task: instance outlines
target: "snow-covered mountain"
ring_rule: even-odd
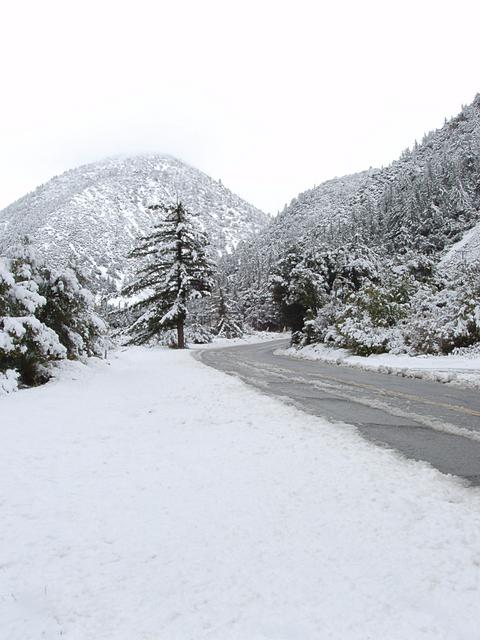
[[[126,257],[139,233],[146,231],[154,220],[156,214],[147,208],[149,204],[170,201],[178,196],[192,212],[197,212],[214,248],[219,252],[230,251],[241,241],[262,229],[268,223],[268,216],[228,190],[221,182],[212,179],[200,171],[172,157],[163,155],[144,155],[110,159],[79,167],[54,178],[0,212],[0,253],[26,235],[32,239],[47,262],[63,266],[72,261],[88,268],[92,274],[101,273],[105,281],[119,281],[130,269]]]
[[[457,242],[462,261],[478,261],[478,232],[472,230],[480,218],[480,93],[470,105],[465,106],[457,116],[448,121],[439,129],[431,132],[388,166],[330,180],[298,195],[261,234],[261,243],[265,248],[276,247],[278,251],[297,243],[307,249],[321,242],[332,244],[342,244],[359,233],[365,242],[376,249],[384,250],[390,256],[412,250],[431,256],[435,262],[447,253],[446,261],[452,261],[456,251],[452,248]]]
[[[403,227],[407,234],[429,236],[431,231],[440,232],[441,237],[432,250],[438,252],[459,240],[477,222],[480,199],[480,93],[470,105],[465,106],[459,115],[446,122],[443,127],[428,134],[410,150],[406,150],[400,158],[386,167],[331,180],[302,193],[277,217],[275,236],[283,234],[289,238],[309,235],[314,228],[317,232],[332,225],[346,224],[362,225],[373,217],[381,218],[387,232],[395,235]]]
[[[372,175],[379,170],[371,170],[331,179],[301,193],[291,201],[277,217],[267,232],[279,236],[287,236],[289,242],[297,240],[303,235],[320,226],[325,226],[349,220],[351,203],[356,194],[364,187]]]
[[[319,312],[318,327],[338,329],[339,323],[350,321],[358,310],[358,333],[367,342],[358,349],[387,349],[374,320],[369,333],[362,303],[376,310],[383,299],[385,316],[377,315],[386,327],[396,327],[400,318],[411,318],[402,328],[407,345],[420,352],[437,348],[443,354],[456,347],[468,346],[478,340],[473,316],[458,318],[454,312],[465,300],[478,299],[474,281],[474,271],[480,257],[480,94],[439,129],[430,133],[388,166],[330,180],[300,194],[250,243],[241,245],[233,255],[224,259],[227,282],[238,299],[247,321],[259,328],[300,327],[307,317]],[[452,273],[442,273],[441,266],[459,264],[470,276],[463,289]],[[429,316],[412,318],[413,309],[429,306],[432,316],[431,327],[426,326]],[[348,291],[358,293],[358,306],[345,311]],[[389,317],[389,300],[396,303],[404,299],[396,317]],[[368,276],[375,287],[382,283],[380,290],[362,288],[362,279]],[[460,326],[469,327],[465,335],[454,334]],[[438,309],[452,310],[451,317],[442,316]],[[374,348],[368,342],[373,336],[380,341]],[[313,338],[310,334],[311,324],[305,324],[308,341]],[[331,315],[324,318],[319,311],[325,307]],[[438,336],[428,344],[428,339],[438,328]],[[447,341],[444,329],[448,325],[452,329]],[[404,292],[401,288],[402,277],[408,283]],[[404,348],[396,344],[392,332],[392,348]],[[357,326],[352,319],[349,331]],[[418,300],[412,294],[419,289]],[[448,306],[442,296],[449,299]]]

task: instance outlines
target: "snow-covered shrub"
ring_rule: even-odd
[[[185,333],[186,344],[206,344],[212,342],[213,338],[213,333],[210,327],[197,323],[193,323],[186,326]]]
[[[337,299],[332,299],[320,309],[315,317],[308,317],[304,324],[304,329],[300,335],[299,342],[301,346],[314,343],[329,342],[335,342],[336,333],[335,330],[335,325],[343,308]]]
[[[207,326],[195,323],[185,326],[185,344],[206,344],[212,342],[213,338],[213,334],[210,328]],[[176,329],[164,329],[159,333],[144,344],[150,346],[159,345],[166,346],[170,348],[178,348],[178,337]]]
[[[35,256],[31,245],[26,242],[16,249],[15,257],[11,259],[0,257],[0,315],[22,316],[35,313],[39,307],[45,304],[45,298],[39,294],[38,282],[41,278]]]
[[[158,333],[156,337],[151,339],[148,343],[144,343],[150,346],[156,344],[169,347],[170,348],[177,348],[178,342],[177,332],[173,328],[168,330],[164,330],[160,333]]]
[[[3,392],[14,390],[17,381],[25,385],[34,385],[43,383],[50,378],[49,363],[66,357],[75,358],[100,353],[100,337],[107,327],[94,311],[93,295],[80,284],[74,272],[70,270],[60,273],[52,273],[39,263],[31,244],[26,241],[13,250],[11,256],[0,258],[0,373]]]
[[[307,309],[305,314],[305,318],[304,325],[302,331],[303,340],[302,338],[302,344],[307,345],[312,344],[315,340],[315,316],[312,309]]]
[[[0,318],[8,314],[12,306],[12,292],[15,285],[15,280],[5,259],[0,258]]]
[[[408,301],[412,285],[411,281],[399,279],[398,283],[394,280],[383,286],[371,284],[350,295],[345,306],[336,321],[335,330],[331,332],[331,338],[339,346],[351,349],[357,354],[364,356],[392,351],[397,352],[404,350],[402,334],[399,324],[408,314]]]
[[[39,294],[37,281],[41,276],[29,245],[23,245],[14,259],[0,258],[0,373],[3,377],[2,386],[6,388],[7,371],[12,372],[8,374],[9,388],[11,387],[12,375],[16,375],[21,383],[29,385],[40,384],[48,379],[47,363],[51,361],[64,358],[67,350],[60,343],[57,335],[34,315],[46,304],[46,299]]]
[[[5,317],[1,320],[0,329],[0,354],[2,362],[2,369],[18,371],[22,383],[29,385],[41,384],[50,378],[47,365],[50,361],[59,360],[66,357],[66,349],[60,342],[56,333],[35,317],[31,315],[22,317]]]
[[[16,391],[18,388],[18,381],[19,373],[15,370],[11,369],[7,369],[4,373],[0,371],[0,396]]]
[[[373,324],[371,317],[364,313],[360,313],[359,315],[351,317],[346,317],[338,326],[336,335],[332,330],[332,336],[337,346],[351,349],[356,355],[367,356],[373,354],[387,353],[391,351],[397,353],[401,352],[404,348],[401,330],[397,327],[383,327]]]
[[[452,350],[452,355],[459,356],[463,356],[471,358],[478,358],[480,355],[480,341],[468,347],[457,347]]]
[[[424,288],[418,292],[412,301],[412,308],[414,312],[404,330],[406,342],[411,346],[411,350],[415,353],[447,354],[458,348],[468,347],[480,341],[480,270],[476,268],[469,268],[458,274],[451,280],[436,287]]]
[[[44,270],[44,276],[39,289],[47,301],[39,310],[38,317],[58,335],[61,342],[67,349],[67,355],[69,359],[77,359],[90,356],[97,356],[102,354],[104,346],[103,338],[107,328],[105,323],[95,311],[95,302],[92,293],[82,285],[77,274],[71,268],[60,272],[56,271]]]

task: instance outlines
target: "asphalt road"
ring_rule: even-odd
[[[305,411],[331,420],[355,425],[364,436],[377,444],[395,448],[409,458],[426,461],[441,471],[467,479],[473,485],[480,485],[480,394],[476,391],[443,384],[360,370],[352,367],[327,364],[317,361],[300,360],[284,356],[274,355],[274,350],[287,347],[287,340],[252,345],[199,351],[195,355],[203,363],[238,377],[272,396],[279,397]]]

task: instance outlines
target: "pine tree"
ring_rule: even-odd
[[[218,336],[228,338],[235,338],[243,336],[243,331],[226,297],[224,290],[220,289],[218,294],[216,307],[217,321],[215,332]]]
[[[184,326],[188,313],[188,301],[210,296],[213,285],[214,264],[207,254],[208,239],[206,234],[198,228],[194,215],[187,210],[180,201],[173,205],[153,205],[149,209],[160,212],[160,216],[151,233],[141,239],[131,252],[129,257],[141,261],[134,281],[124,289],[124,296],[140,296],[140,300],[132,305],[132,309],[141,312],[140,316],[131,326],[128,331],[132,334],[131,344],[142,344],[158,337],[163,330],[177,328],[177,348],[185,348]]]

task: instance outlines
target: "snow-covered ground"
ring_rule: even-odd
[[[450,248],[442,259],[439,264],[439,269],[454,267],[465,263],[468,264],[478,263],[480,259],[480,224],[478,224],[465,233],[462,239]]]
[[[426,466],[365,442],[350,426],[332,424],[302,413],[194,360],[189,353],[163,349],[131,348],[113,354],[111,361],[64,367],[60,379],[45,386],[13,394],[0,399],[0,541],[0,638],[7,640],[231,640],[426,640],[477,640],[480,621],[480,494]]]
[[[467,355],[429,356],[425,355],[417,356],[385,354],[373,355],[366,357],[352,355],[348,350],[328,346],[321,344],[317,344],[299,348],[278,349],[275,353],[303,359],[318,360],[341,365],[345,365],[399,375],[424,379],[470,387],[480,388],[480,353]]]

